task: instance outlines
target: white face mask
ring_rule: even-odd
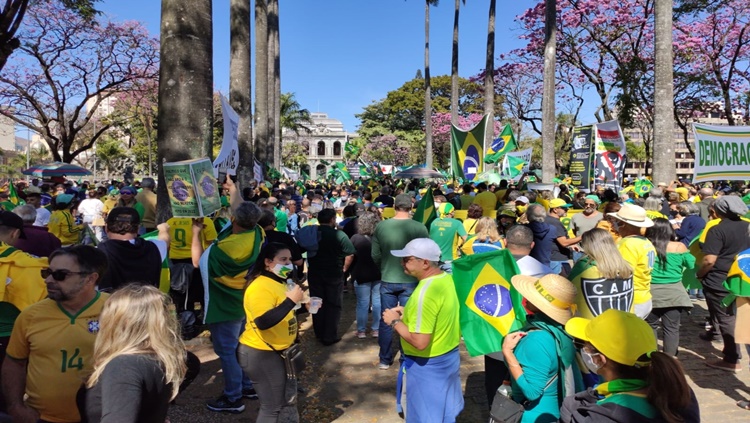
[[[287,279],[290,275],[293,269],[293,266],[288,264],[276,264],[271,271],[278,276],[283,279]]]
[[[581,356],[584,363],[587,368],[593,373],[597,373],[601,366],[595,364],[593,360],[593,356],[601,354],[595,353],[593,354],[589,353],[583,349],[581,349]]]

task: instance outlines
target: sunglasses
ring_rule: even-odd
[[[90,272],[74,272],[66,270],[57,270],[53,271],[48,268],[40,271],[41,276],[45,279],[52,275],[54,280],[59,281],[64,281],[69,275],[73,274],[84,275],[88,275]]]
[[[411,256],[407,257],[403,257],[401,260],[402,264],[404,265],[406,264],[413,259],[415,259],[415,257]]]
[[[596,204],[592,203],[585,203],[584,206],[587,207],[596,207]]]

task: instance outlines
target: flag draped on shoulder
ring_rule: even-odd
[[[470,180],[483,171],[483,143],[487,127],[488,115],[485,115],[473,128],[468,131],[464,131],[452,125],[451,128],[451,170],[454,177]]]
[[[437,214],[434,205],[434,199],[433,195],[432,190],[428,188],[425,194],[421,199],[413,216],[413,219],[422,223],[429,229],[432,222],[437,216]]]
[[[522,297],[510,283],[511,278],[520,273],[511,253],[507,249],[471,255],[453,261],[453,277],[460,307],[460,326],[467,349],[471,356],[476,356],[501,351],[504,336],[511,332],[522,328],[526,319],[526,314],[522,304]]]
[[[484,161],[486,163],[497,163],[505,154],[514,150],[517,148],[517,143],[510,124],[506,124],[503,130],[497,139],[494,140],[488,148]]]

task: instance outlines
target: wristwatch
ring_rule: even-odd
[[[397,318],[397,319],[392,320],[391,324],[389,326],[393,329],[394,329],[396,324],[400,322],[402,322],[402,320]]]

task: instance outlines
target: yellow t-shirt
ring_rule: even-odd
[[[656,256],[656,252],[652,243],[644,237],[640,236],[628,236],[621,239],[617,244],[618,249],[625,260],[630,264],[633,269],[633,279],[635,292],[634,299],[634,304],[637,305],[646,302],[652,298],[650,290],[652,268],[654,264]]]
[[[474,235],[475,233],[476,225],[478,221],[478,219],[468,218],[467,219],[463,221],[463,225],[466,231],[467,235]]]
[[[679,187],[675,188],[675,191],[679,196],[680,201],[687,201],[689,197],[689,190],[686,188],[682,187]]]
[[[168,220],[170,240],[169,257],[172,259],[186,259],[191,258],[191,248],[193,232],[192,231],[192,218],[173,217]],[[211,219],[205,217],[203,220],[204,225],[203,234],[203,246],[204,250],[216,239],[217,235],[215,227]]]
[[[99,329],[99,316],[108,294],[97,292],[94,299],[75,315],[71,315],[53,300],[45,299],[24,310],[17,319],[7,348],[7,357],[19,360],[28,360],[26,383],[27,404],[39,412],[42,420],[54,422],[72,422],[81,421],[76,402],[76,394],[82,383],[92,372],[94,343]]]
[[[82,230],[82,225],[76,225],[75,220],[72,215],[68,210],[56,210],[51,213],[48,225],[48,230],[60,240],[63,246],[77,244],[79,241]]]
[[[483,215],[487,216],[496,209],[496,205],[497,201],[495,196],[493,192],[488,191],[484,191],[479,193],[474,197],[473,204],[477,204],[481,206],[483,210]]]
[[[496,204],[499,205],[502,203],[502,200],[505,195],[507,191],[507,189],[496,189],[495,194],[496,200]]]
[[[445,272],[427,279],[421,280],[404,307],[402,321],[407,325],[409,332],[432,335],[428,346],[421,351],[402,339],[401,344],[405,354],[418,357],[435,357],[446,353],[457,347],[460,341],[459,304],[452,277]]]
[[[39,271],[49,266],[47,257],[37,258],[0,242],[0,280],[5,282],[0,284],[0,301],[11,303],[20,311],[33,304],[46,298],[47,294],[46,284]],[[7,323],[11,322],[0,317],[0,322]]]
[[[281,283],[266,276],[258,276],[248,287],[244,295],[244,307],[247,318],[245,330],[240,337],[239,342],[254,349],[271,351],[271,349],[266,343],[270,344],[276,350],[281,351],[292,345],[297,334],[297,323],[294,311],[290,311],[279,323],[269,329],[261,330],[255,326],[254,320],[279,305],[286,300],[286,285]]]

